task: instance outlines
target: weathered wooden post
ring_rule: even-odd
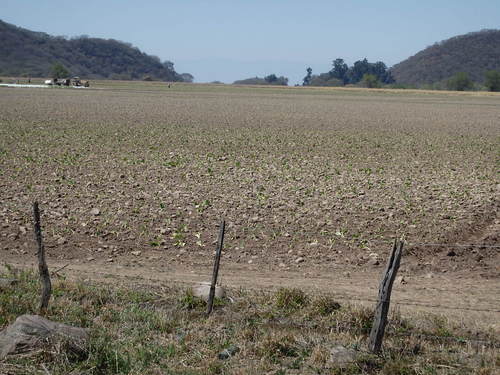
[[[392,251],[385,270],[384,275],[379,288],[378,301],[376,307],[373,325],[370,335],[369,342],[369,348],[372,352],[376,353],[380,352],[384,335],[390,303],[390,299],[392,288],[400,263],[404,242],[402,241],[395,240]]]
[[[34,225],[34,232],[35,238],[37,245],[37,251],[39,272],[40,278],[42,285],[41,300],[40,305],[40,314],[45,314],[51,294],[52,290],[50,276],[46,262],[45,257],[45,251],[43,243],[40,220],[40,213],[38,205],[38,202],[35,201],[33,205]]]
[[[225,225],[225,221],[223,220],[220,225],[220,229],[218,239],[217,249],[216,251],[212,279],[208,300],[207,305],[207,316],[211,314],[213,308],[213,304],[215,293],[219,267],[220,263],[221,252],[222,250],[224,237]]]

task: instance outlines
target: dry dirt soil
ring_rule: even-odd
[[[343,300],[372,304],[393,238],[405,237],[405,253],[394,292],[393,303],[403,311],[429,311],[500,330],[500,237],[498,164],[500,139],[500,95],[391,91],[245,87],[174,84],[170,89],[159,83],[132,83],[110,84],[101,81],[95,88],[81,90],[0,88],[0,261],[17,266],[31,266],[36,259],[31,220],[32,201],[39,200],[49,266],[72,277],[128,284],[208,281],[219,224],[224,217],[227,227],[220,277],[228,287],[274,288],[287,286],[337,294]]]

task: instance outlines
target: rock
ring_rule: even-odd
[[[85,329],[51,321],[39,316],[26,314],[18,317],[14,323],[8,326],[0,332],[0,360],[5,358],[8,354],[15,354],[34,350],[47,343],[49,338],[51,343],[64,342],[67,346],[68,350],[72,352],[81,354],[86,352],[89,339],[89,334]]]
[[[380,264],[379,259],[375,257],[371,257],[369,261],[368,260],[368,264],[375,266],[381,265]]]
[[[341,368],[346,367],[356,361],[358,356],[358,352],[353,349],[349,349],[339,344],[330,350],[330,356],[328,360],[329,364]]]
[[[211,284],[207,282],[205,282],[197,285],[192,288],[193,294],[196,297],[202,298],[203,300],[208,301],[208,300]],[[216,286],[215,291],[215,297],[219,298],[223,298],[225,295],[225,290],[224,288],[220,286]]]
[[[235,345],[232,345],[222,351],[218,354],[218,358],[221,360],[224,360],[230,358],[230,357],[235,355],[240,349],[239,347]]]
[[[298,257],[295,261],[295,263],[299,264],[300,263],[304,262],[306,260],[302,257]]]
[[[100,210],[98,208],[95,208],[91,209],[90,213],[95,216],[101,215],[100,214]]]
[[[402,276],[398,276],[397,278],[396,276],[395,282],[399,284],[405,284],[407,283],[406,279]]]

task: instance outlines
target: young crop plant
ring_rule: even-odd
[[[199,213],[201,213],[203,212],[210,207],[211,207],[211,203],[210,200],[206,199],[201,202],[197,204],[195,204],[195,207]]]
[[[182,224],[181,226],[174,230],[172,234],[171,239],[174,240],[174,246],[180,247],[184,247],[186,244],[185,240],[186,236],[186,234],[188,231],[188,227],[186,224]]]

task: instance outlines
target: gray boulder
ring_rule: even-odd
[[[210,283],[205,282],[197,285],[196,285],[192,288],[193,294],[196,297],[202,298],[203,300],[208,301],[209,294],[211,285]],[[215,292],[215,297],[219,298],[223,298],[225,295],[225,290],[223,287],[219,286],[216,285]]]
[[[67,350],[77,353],[83,353],[87,351],[87,346],[89,339],[89,334],[85,329],[51,321],[39,316],[26,314],[18,317],[14,323],[8,326],[0,332],[0,360],[11,354],[16,354],[33,350],[48,343],[56,344],[64,342],[67,346]]]

